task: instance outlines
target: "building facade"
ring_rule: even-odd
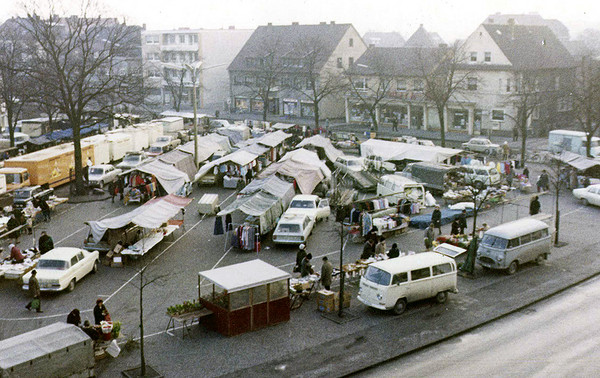
[[[315,79],[317,92],[322,93],[326,85],[333,85],[332,79],[336,75],[341,76],[368,48],[352,24],[337,24],[332,22],[315,25],[301,25],[297,23],[275,26],[271,24],[258,27],[229,67],[231,110],[238,112],[264,113],[266,98],[268,114],[296,117],[315,117],[314,96],[309,95],[311,80]],[[343,97],[333,93],[322,98],[318,107],[320,118],[329,118],[344,117]]]
[[[153,87],[149,102],[160,106],[165,109],[188,109],[192,108],[193,88],[192,75],[186,64],[201,62],[197,77],[197,102],[199,107],[206,108],[223,109],[229,94],[227,67],[252,33],[252,30],[231,28],[210,30],[206,29],[150,30],[142,31],[142,49],[148,85]]]

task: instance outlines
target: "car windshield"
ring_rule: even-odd
[[[157,137],[157,142],[168,142],[169,140],[169,138],[167,137],[159,137],[158,139]]]
[[[287,223],[283,223],[278,225],[277,232],[282,233],[299,233],[301,232],[299,224]]]
[[[316,208],[314,201],[306,200],[295,200],[291,202],[290,207],[291,208]]]
[[[488,171],[483,169],[476,169],[475,172],[478,175],[488,175]]]
[[[494,236],[493,235],[485,234],[482,239],[481,244],[485,246],[500,249],[505,249],[507,245],[507,240],[505,239]]]
[[[128,155],[124,157],[123,162],[132,163],[136,163],[140,161],[141,159],[141,155]]]
[[[22,190],[20,191],[16,191],[14,197],[15,195],[15,198],[25,199],[30,197],[31,195],[31,191],[29,190]]]
[[[5,174],[7,184],[17,184],[21,183],[21,175],[19,174],[12,174],[6,173],[8,174]]]
[[[102,168],[92,168],[94,167],[90,168],[89,174],[94,175],[102,175],[104,173],[104,169]]]
[[[38,268],[43,269],[62,270],[66,270],[68,267],[68,262],[66,261],[60,260],[40,259],[38,264]]]
[[[385,286],[389,286],[391,277],[391,274],[387,272],[373,266],[369,266],[364,276],[368,281],[381,285]]]
[[[154,153],[162,153],[162,147],[154,146],[156,147],[150,147],[149,152]]]
[[[360,166],[362,162],[359,160],[348,160],[348,161],[347,165],[350,166]]]

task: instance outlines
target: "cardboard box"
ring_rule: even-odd
[[[112,261],[111,262],[111,267],[117,267],[121,268],[123,267],[123,263],[122,258],[121,256],[114,256]]]
[[[338,301],[337,296],[338,298],[338,293],[326,290],[321,290],[317,292],[317,309],[322,312],[331,312],[335,311],[335,305]]]
[[[343,307],[345,308],[349,308],[351,303],[351,295],[349,292],[345,291],[344,294]],[[337,291],[335,294],[335,308],[338,309],[339,307],[339,294]]]

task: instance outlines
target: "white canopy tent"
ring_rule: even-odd
[[[324,162],[320,160],[317,153],[312,151],[301,148],[295,150],[287,152],[280,160],[282,162],[290,160],[300,163],[309,165],[314,166],[319,168],[327,180],[330,180],[332,175],[331,171]]]
[[[296,124],[280,123],[276,123],[270,127],[274,128],[272,129],[283,130],[287,130],[295,126],[296,126]]]
[[[121,228],[131,223],[135,224],[141,227],[152,229],[157,228],[177,214],[183,208],[189,204],[192,200],[187,198],[176,196],[172,194],[151,200],[130,212],[119,216],[98,221],[91,221],[85,222],[90,226],[92,235],[95,242],[99,243],[107,230]]]
[[[260,173],[258,177],[261,178],[267,177],[274,174],[278,174],[294,178],[300,190],[303,194],[311,194],[317,186],[325,177],[321,170],[318,166],[310,165],[289,159],[285,161],[280,161],[272,164]]]
[[[278,131],[267,133],[263,136],[257,139],[257,143],[272,148],[277,146],[283,143],[288,138],[292,137],[292,134],[286,133],[282,130],[278,130]]]
[[[249,164],[258,158],[258,155],[244,150],[239,150],[208,163],[201,167],[198,172],[195,176],[195,182],[201,178],[214,167],[226,163],[231,162],[240,166],[244,166]]]
[[[141,165],[135,168],[135,170],[154,175],[159,182],[168,194],[175,193],[188,182],[190,181],[188,175],[173,166],[173,165],[165,163],[159,160],[152,160],[149,162]]]
[[[291,277],[290,274],[282,270],[259,259],[245,262],[214,269],[198,272],[200,276],[230,293],[239,291],[283,280]]]
[[[330,140],[320,135],[315,135],[305,139],[300,142],[296,147],[312,146],[322,148],[328,160],[332,162],[332,163],[336,161],[338,157],[340,157],[345,154],[334,147]]]
[[[397,161],[408,160],[434,162],[440,163],[451,157],[459,154],[463,150],[434,146],[426,146],[396,142],[387,141],[376,139],[370,139],[360,144],[360,150],[362,158],[372,155],[380,156],[384,161]]]

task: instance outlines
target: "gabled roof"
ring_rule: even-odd
[[[373,45],[377,47],[401,47],[405,44],[405,40],[400,33],[396,32],[368,32],[364,34],[363,39],[367,45]]]
[[[482,24],[483,26],[500,49],[511,63],[514,69],[519,70],[531,70],[573,67],[575,64],[570,53],[547,26]]]
[[[411,36],[404,45],[404,47],[417,47],[426,48],[437,47],[441,44],[445,43],[437,33],[430,33],[423,27],[422,23],[417,30]]]
[[[338,45],[341,39],[349,29],[354,27],[350,24],[323,23],[316,25],[302,25],[298,24],[286,25],[275,25],[259,26],[250,37],[228,68],[228,70],[252,70],[253,68],[246,65],[245,58],[252,57],[262,57],[266,54],[265,46],[271,46],[281,53],[278,56],[283,57],[293,55],[294,50],[298,48],[298,44],[302,41],[319,40],[323,47],[323,56],[329,57]]]
[[[433,67],[437,59],[441,57],[440,49],[434,48],[403,47],[397,48],[372,47],[367,50],[356,62],[352,69],[353,72],[360,75],[367,75],[384,74],[392,76],[418,76],[422,75],[422,67],[425,63],[427,71]]]
[[[486,24],[505,24],[507,25],[513,22],[518,25],[542,25],[547,26],[554,32],[558,39],[565,41],[569,40],[570,36],[568,28],[560,21],[556,19],[546,19],[537,13],[523,14],[500,14],[499,12],[495,14],[489,15],[484,22]]]

